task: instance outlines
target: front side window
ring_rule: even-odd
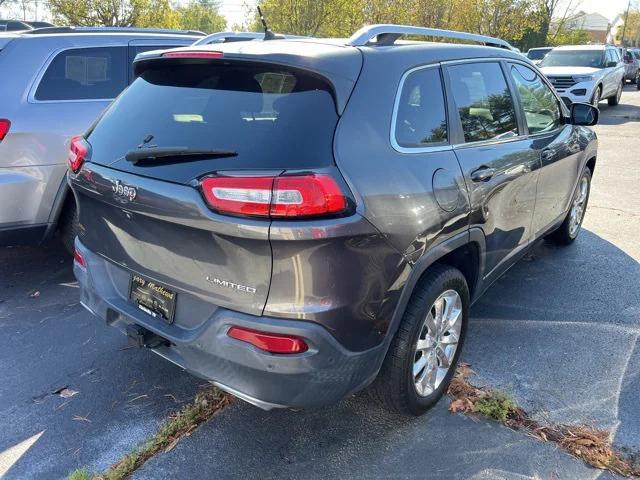
[[[407,76],[403,84],[397,110],[395,126],[395,138],[399,146],[407,148],[419,148],[447,142],[447,131],[446,112],[444,96],[439,68],[427,68],[413,72]]]
[[[522,65],[514,64],[510,66],[510,72],[517,90],[519,98],[523,108],[529,133],[532,134],[550,131],[556,129],[561,123],[560,118],[561,118],[559,106],[556,98],[550,89],[535,72],[531,69]]]
[[[518,135],[518,129],[513,101],[501,68],[499,64],[494,62],[455,65],[448,68],[452,91],[458,113],[461,121],[465,142],[471,142],[512,137]]]
[[[81,48],[65,50],[57,55],[50,64],[42,78],[35,94],[36,100],[70,100],[113,99],[127,86],[127,47],[98,47],[96,48]]]

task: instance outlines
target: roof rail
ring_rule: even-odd
[[[193,45],[203,45],[217,43],[224,43],[242,41],[264,40],[264,32],[218,32],[206,36],[195,41]],[[291,35],[284,35],[275,33],[275,39],[289,39],[304,38],[306,37]]]
[[[359,30],[348,40],[347,44],[353,46],[361,46],[370,45],[385,46],[392,45],[401,37],[405,35],[415,35],[448,38],[477,42],[485,45],[503,48],[510,50],[514,48],[507,42],[501,39],[482,35],[456,31],[403,25],[385,24],[377,24],[375,25],[366,26]]]
[[[51,27],[37,28],[24,33],[31,35],[45,34],[84,33],[115,33],[119,32],[126,33],[163,33],[175,35],[190,35],[205,36],[204,32],[192,30],[177,30],[150,28],[128,27],[84,27],[63,26],[59,27]]]

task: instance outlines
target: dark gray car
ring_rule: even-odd
[[[137,78],[84,136],[71,142],[69,177],[80,211],[80,233],[76,241],[75,272],[81,286],[81,303],[94,314],[173,363],[262,408],[325,406],[367,386],[391,408],[418,415],[442,396],[454,372],[464,339],[470,304],[541,236],[568,245],[579,234],[596,160],[596,136],[585,125],[596,123],[598,110],[588,104],[573,104],[571,114],[536,67],[501,40],[461,33],[382,24],[360,30],[349,40],[288,39],[229,43],[142,54],[134,62]],[[486,46],[395,41],[405,33],[468,39]]]

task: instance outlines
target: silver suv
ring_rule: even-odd
[[[132,62],[137,54],[144,51],[189,45],[204,35],[199,32],[139,29],[51,27],[16,33],[0,33],[0,71],[12,73],[0,76],[0,245],[42,241],[59,229],[63,240],[70,250],[75,236],[75,204],[69,194],[65,179],[68,143],[71,136],[84,132],[117,95],[133,80]]]
[[[601,100],[607,99],[609,105],[614,106],[619,104],[625,80],[625,68],[618,49],[612,45],[574,45],[557,47],[550,51],[538,66],[551,82],[567,106],[573,103],[588,102],[597,107]]]

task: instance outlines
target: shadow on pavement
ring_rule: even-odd
[[[630,122],[640,122],[640,107],[626,103],[625,102],[625,93],[630,93],[637,90],[635,85],[627,85],[624,89],[620,104],[616,106],[610,106],[604,101],[599,104],[600,114],[598,125],[621,125]]]
[[[0,477],[4,479],[63,478],[73,469],[89,465],[98,470],[103,470],[156,431],[159,422],[186,402],[191,401],[200,381],[151,353],[134,349],[126,350],[126,339],[117,332],[91,317],[78,303],[77,285],[72,272],[70,255],[55,243],[40,248],[22,247],[0,249],[0,423]],[[52,393],[63,387],[79,392],[68,398]]]
[[[640,451],[640,419],[637,414],[637,399],[640,395],[640,353],[638,346],[640,327],[640,264],[617,247],[584,229],[579,239],[571,246],[563,248],[540,244],[521,262],[500,279],[472,309],[472,320],[463,357],[478,374],[476,380],[510,392],[526,408],[538,417],[561,423],[586,423],[614,430],[616,445]]]

